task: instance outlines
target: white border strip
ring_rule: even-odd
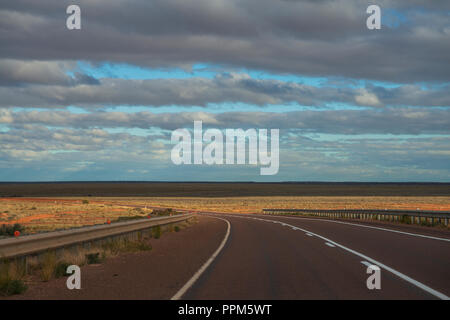
[[[225,245],[228,239],[230,234],[231,226],[228,220],[222,218],[214,217],[212,218],[214,218],[222,220],[226,222],[227,224],[227,230],[225,236],[217,250],[212,254],[212,255],[201,267],[186,283],[170,300],[179,300],[194,284],[219,254]]]

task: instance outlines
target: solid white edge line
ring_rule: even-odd
[[[450,238],[443,238],[414,233],[385,228],[353,223],[320,218],[308,218],[300,216],[298,217],[288,216],[284,216],[270,215],[268,216],[275,217],[279,217],[289,219],[300,219],[314,221],[323,221],[335,223],[355,226],[368,228],[373,229],[390,232],[402,234],[430,239],[443,241],[450,242]],[[221,215],[226,215],[237,216],[239,215],[244,216],[255,215],[253,214],[243,214],[221,213]],[[265,221],[263,218],[258,220]]]
[[[325,243],[325,244],[330,247],[334,247],[336,246],[328,242]]]
[[[342,249],[360,257],[370,262],[375,265],[392,273],[398,277],[421,289],[438,298],[442,300],[450,300],[450,298],[444,294],[438,291],[433,289],[418,281],[413,279],[406,275],[388,266],[381,263],[376,260],[356,251],[346,247],[338,243],[327,238],[302,228],[296,227],[300,230],[308,234],[308,233],[315,236],[320,238]],[[275,220],[263,219],[262,221],[272,222]],[[242,218],[247,218],[249,217],[242,216]],[[292,227],[294,225],[288,225]]]
[[[214,218],[222,220],[226,222],[227,224],[227,229],[226,234],[219,247],[218,248],[212,255],[201,267],[186,283],[170,300],[179,300],[194,284],[198,279],[214,260],[221,251],[225,245],[228,239],[230,234],[231,226],[228,220],[222,218],[216,217],[212,217]]]
[[[323,221],[341,224],[349,225],[368,228],[373,229],[385,231],[402,234],[419,237],[432,239],[435,240],[445,241],[450,242],[450,239],[431,236],[426,235],[407,232],[384,228],[380,227],[370,226],[362,224],[351,223],[347,222],[331,220],[327,219],[319,218],[310,218],[298,217],[300,218],[294,217],[283,217],[281,218],[296,219],[300,219],[312,221]]]

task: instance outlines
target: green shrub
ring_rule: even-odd
[[[161,228],[160,226],[156,226],[152,228],[152,235],[155,239],[159,239],[161,235]]]
[[[434,226],[434,224],[430,222],[426,219],[425,219],[419,223],[421,224],[419,225],[430,227]]]
[[[22,280],[14,279],[9,279],[5,281],[0,281],[0,295],[4,296],[8,296],[17,294],[21,294],[27,290],[27,287]]]
[[[179,232],[180,231],[180,227],[179,226],[175,226],[174,229],[175,232]]]
[[[100,253],[90,253],[85,255],[87,263],[88,264],[97,264],[101,262],[100,259]]]
[[[412,223],[411,222],[411,218],[407,215],[402,215],[401,218],[400,222],[408,224]]]
[[[64,261],[59,261],[56,265],[54,273],[56,278],[60,278],[66,276],[67,276],[67,269],[71,264],[68,263]]]
[[[7,296],[16,294],[20,294],[26,291],[27,287],[22,280],[25,275],[25,270],[22,264],[17,261],[0,261],[0,296]]]
[[[87,200],[82,200],[82,204],[89,204],[89,201]]]
[[[18,231],[21,233],[25,230],[24,226],[21,225],[17,223],[13,225],[5,225],[4,223],[0,229],[0,236],[14,236],[14,232],[17,231]]]
[[[144,217],[142,216],[121,216],[115,221],[120,222],[134,220],[138,219],[142,219]]]

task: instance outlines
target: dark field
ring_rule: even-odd
[[[84,196],[121,197],[126,196],[165,197],[229,197],[262,196],[450,196],[450,183],[317,183],[313,182],[309,183],[220,183],[202,182],[196,183],[176,182],[68,182],[60,183],[0,183],[0,197],[29,197],[52,196]]]

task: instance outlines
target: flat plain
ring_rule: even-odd
[[[0,224],[12,225],[16,223],[23,225],[28,233],[70,228],[105,223],[109,220],[113,221],[121,217],[144,217],[152,212],[154,207],[233,213],[261,213],[264,208],[334,209],[394,209],[450,211],[450,184],[440,184],[328,183],[167,183],[92,183],[0,183]]]

